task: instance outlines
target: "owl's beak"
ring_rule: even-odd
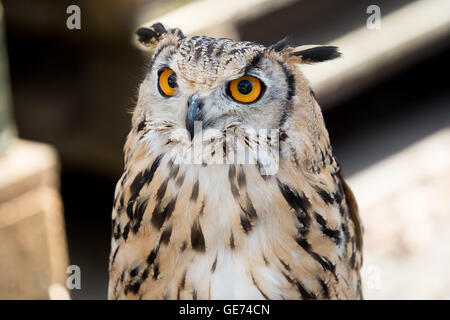
[[[186,117],[186,128],[190,134],[191,141],[193,139],[194,135],[194,125],[196,121],[202,121],[203,119],[203,114],[201,108],[202,110],[203,105],[202,101],[199,99],[197,95],[192,95],[188,100],[188,105]]]

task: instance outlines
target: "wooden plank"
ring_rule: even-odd
[[[68,298],[69,294],[65,288],[66,270],[68,263],[67,249],[61,198],[58,191],[59,175],[58,160],[55,150],[48,145],[16,139],[5,155],[0,157],[0,260],[2,264],[0,271],[0,299],[31,299]]]
[[[39,186],[52,186],[58,189],[59,183],[59,167],[57,154],[55,149],[46,144],[16,139],[6,151],[6,155],[0,156],[0,203],[13,198],[20,194],[22,194]]]

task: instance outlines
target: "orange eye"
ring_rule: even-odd
[[[176,76],[175,72],[173,70],[166,68],[159,71],[158,89],[163,96],[169,97],[174,95],[176,90],[177,85]]]
[[[234,99],[239,102],[246,103],[250,103],[256,101],[260,97],[263,87],[263,85],[260,80],[254,77],[250,76],[243,76],[243,77],[233,80],[229,83],[228,91],[230,96]]]

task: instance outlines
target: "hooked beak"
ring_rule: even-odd
[[[201,108],[202,110],[203,105],[201,101],[198,97],[197,95],[192,95],[188,100],[188,107],[186,117],[186,128],[190,134],[190,139],[192,140],[194,136],[194,127],[195,121],[202,121],[203,119],[203,114]]]

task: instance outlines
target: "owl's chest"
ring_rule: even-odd
[[[137,291],[145,298],[194,299],[263,299],[267,297],[273,299],[298,298],[294,277],[310,282],[311,288],[319,286],[316,277],[327,271],[320,265],[334,259],[335,245],[330,241],[323,243],[314,224],[309,224],[307,245],[316,246],[320,242],[321,253],[328,256],[324,260],[308,248],[302,250],[296,238],[305,223],[295,212],[283,193],[278,181],[282,176],[262,177],[256,166],[228,165],[187,166],[161,161],[150,184],[143,186],[136,201],[135,212],[139,214],[140,202],[148,204],[138,225],[133,214],[133,223],[128,236],[120,246],[115,263],[117,270],[125,270],[126,275],[137,268],[147,275]],[[133,279],[127,280],[126,276],[124,283],[134,284]],[[122,214],[121,219],[128,220],[128,215]],[[303,187],[297,178],[300,191]],[[120,279],[120,272],[115,276]]]
[[[278,205],[276,197],[270,196],[277,191],[271,180],[276,178],[262,178],[257,168],[240,166],[224,166],[217,168],[202,168],[189,182],[193,186],[178,194],[179,201],[185,201],[179,212],[174,212],[174,220],[179,215],[183,216],[190,232],[190,239],[187,240],[189,252],[184,256],[183,269],[189,282],[196,291],[199,298],[206,297],[213,299],[263,299],[267,296],[280,298],[283,290],[288,284],[276,264],[270,264],[278,254],[286,254],[285,249],[276,249],[292,240],[291,230],[285,230],[283,224],[278,220],[284,218],[283,222],[290,226],[294,226],[290,209]],[[195,202],[191,197],[195,194]]]
[[[243,253],[237,253],[227,249],[217,251],[217,255],[214,259],[215,263],[213,270],[211,267],[210,259],[199,256],[187,267],[190,285],[199,293],[198,298],[217,299],[264,299],[264,297],[255,285],[251,270],[257,266],[249,264],[248,258]],[[266,288],[276,284],[265,283]],[[185,297],[190,298],[188,293]],[[208,266],[208,268],[201,267]]]

